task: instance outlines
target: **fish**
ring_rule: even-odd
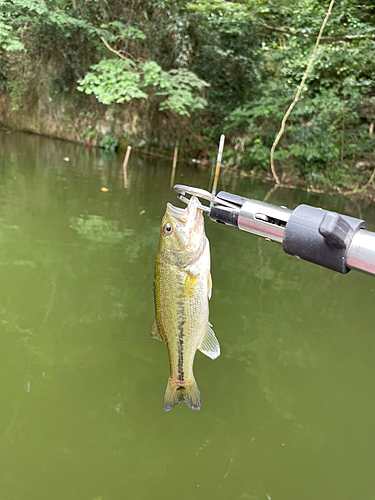
[[[193,372],[193,363],[197,349],[214,360],[220,355],[220,346],[209,320],[209,302],[212,292],[212,282],[210,270],[210,245],[205,233],[203,215],[198,198],[193,196],[184,210],[168,203],[162,221],[156,261],[154,285],[155,317],[150,338],[163,341],[167,346],[170,368],[170,373],[164,397],[164,410],[169,411],[183,400],[193,410],[201,410],[201,396]]]

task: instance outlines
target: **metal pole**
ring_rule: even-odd
[[[246,200],[239,210],[237,220],[237,227],[240,229],[262,237],[268,240],[283,243],[285,228],[292,214],[292,211],[282,207],[272,205],[255,200]],[[345,259],[345,266],[350,269],[364,272],[375,276],[375,233],[364,229],[360,229],[354,234],[350,243],[348,244]],[[303,239],[301,243],[303,246]]]
[[[364,220],[301,204],[292,211],[283,206],[277,206],[257,200],[250,199],[221,191],[216,197],[209,192],[202,189],[181,185],[177,185],[173,187],[183,202],[188,203],[187,194],[210,201],[210,207],[203,205],[201,209],[208,212],[211,220],[243,230],[271,241],[281,242],[285,253],[344,274],[351,269],[364,272],[375,276],[375,233],[368,230]]]
[[[345,263],[348,268],[354,269],[375,275],[375,233],[365,230],[360,230],[354,235],[347,252],[347,257]]]
[[[256,235],[265,237],[267,239],[281,243],[283,239],[285,225],[288,221],[292,212],[291,210],[256,200],[248,200],[242,205],[238,215],[238,228]]]

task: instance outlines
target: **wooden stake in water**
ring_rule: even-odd
[[[170,187],[172,188],[174,184],[175,174],[177,162],[178,151],[178,147],[176,146],[174,150],[174,154],[173,161],[171,177],[170,183]]]
[[[226,136],[222,134],[220,138],[219,149],[217,159],[215,174],[212,191],[212,193],[215,197],[216,193],[219,173],[221,165],[221,161],[224,145],[225,137]]]
[[[128,163],[131,150],[132,149],[131,146],[128,146],[127,149],[123,164],[123,168],[124,184],[124,188],[126,188],[128,187],[127,170],[127,165]]]

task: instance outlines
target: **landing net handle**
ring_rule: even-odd
[[[352,268],[375,276],[375,233],[367,230],[367,226],[364,220],[355,218],[306,205],[300,205],[293,211],[281,206],[277,206],[227,193],[222,191],[216,197],[231,204],[234,208],[229,208],[218,204],[211,206],[209,215],[212,220],[229,225],[262,237],[268,240],[280,242],[285,252],[296,257],[322,266],[346,275]]]

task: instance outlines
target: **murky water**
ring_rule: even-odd
[[[33,135],[0,133],[0,500],[104,500],[141,499],[356,500],[375,499],[375,278],[352,271],[346,277],[285,255],[279,245],[206,220],[206,231],[211,243],[213,290],[209,313],[223,353],[215,362],[198,352],[194,369],[202,397],[202,410],[195,413],[183,404],[166,414],[161,407],[168,374],[168,360],[164,344],[148,340],[153,318],[152,279],[160,222],[167,201],[177,200],[169,187],[171,162],[132,154],[129,166],[129,187],[125,191],[121,175],[122,158]],[[278,189],[267,201],[293,208],[303,202],[367,219],[370,230],[375,230],[375,206],[338,197]],[[218,188],[262,200],[271,186],[227,176]],[[210,174],[179,163],[175,182],[208,188]]]

